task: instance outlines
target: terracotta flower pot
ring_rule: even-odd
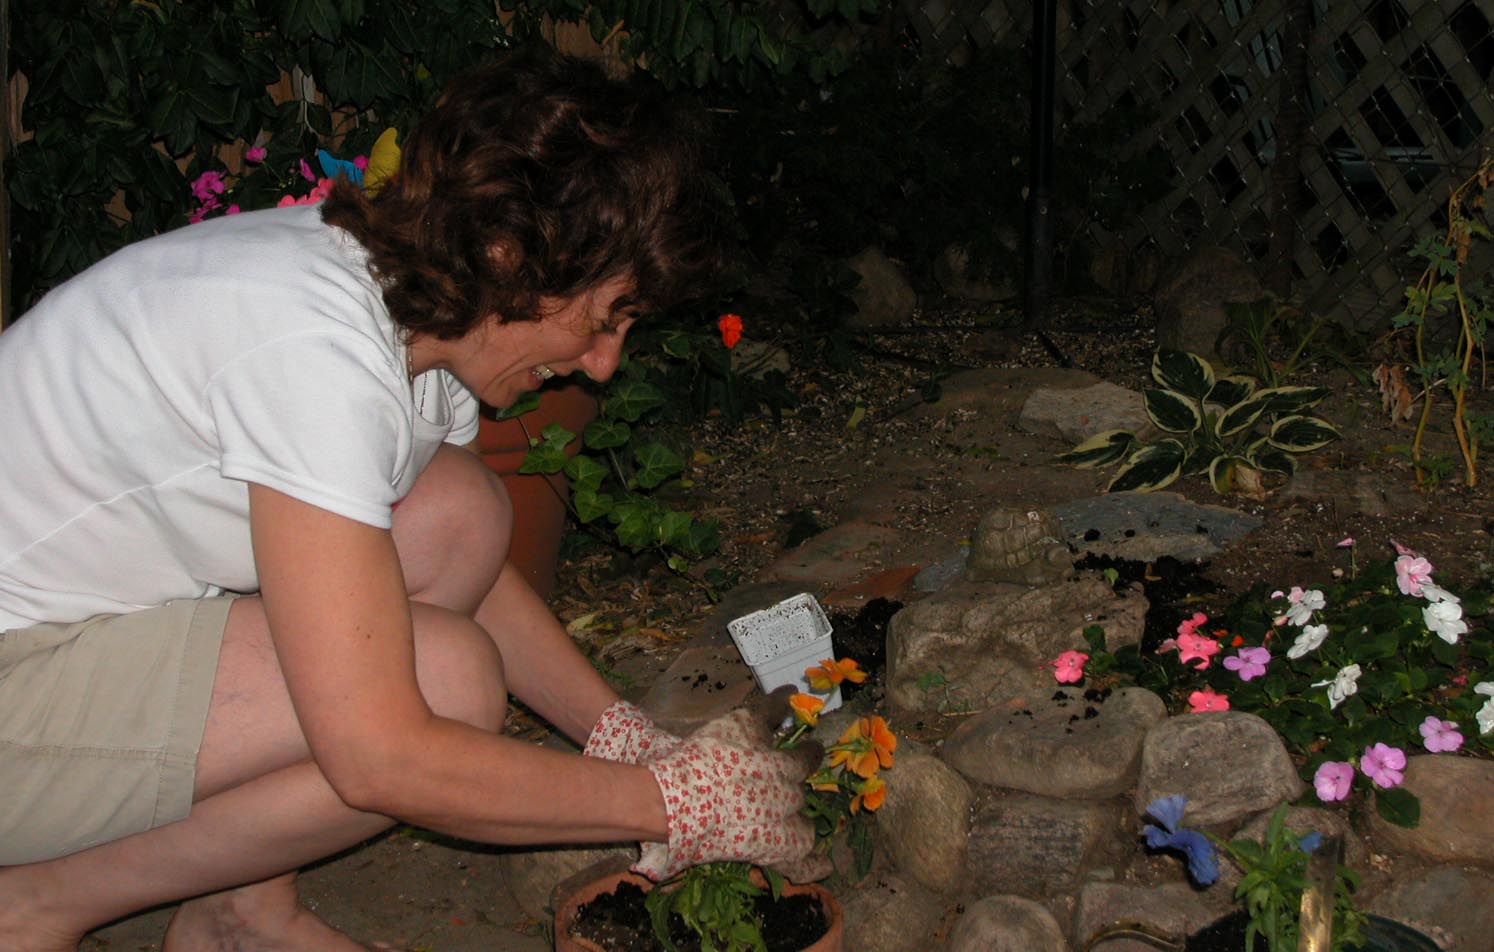
[[[582,384],[568,384],[542,391],[539,408],[516,419],[495,420],[487,407],[480,418],[477,445],[485,464],[502,478],[513,502],[515,524],[509,554],[510,560],[519,567],[537,593],[547,599],[553,590],[559,550],[566,525],[566,503],[569,493],[567,479],[561,474],[547,475],[533,474],[521,475],[517,472],[530,448],[529,436],[537,437],[546,426],[556,422],[579,437],[566,448],[569,455],[580,451],[580,433],[597,415],[600,407],[596,396]]]
[[[622,882],[630,882],[647,891],[654,888],[655,884],[642,875],[628,872],[607,875],[583,885],[564,900],[557,910],[554,924],[555,952],[603,952],[602,947],[587,939],[572,936],[570,932],[581,906],[602,895],[615,891]],[[786,883],[783,892],[784,896],[809,895],[817,899],[827,924],[825,935],[801,952],[841,952],[845,925],[843,906],[829,890],[817,883],[799,884]]]

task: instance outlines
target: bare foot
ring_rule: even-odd
[[[191,900],[180,907],[168,926],[162,952],[367,952],[366,948],[321,920],[300,903],[295,886],[294,873],[271,880]]]
[[[30,867],[13,867],[8,870],[0,868],[0,952],[75,952],[83,937],[84,932],[70,930],[58,924],[57,917],[48,914],[42,901],[46,897],[38,894],[30,878],[21,874]]]

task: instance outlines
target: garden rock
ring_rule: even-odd
[[[1300,795],[1304,787],[1280,737],[1262,718],[1245,712],[1223,711],[1185,714],[1166,719],[1152,728],[1145,737],[1135,800],[1136,814],[1144,814],[1148,805],[1160,797],[1183,793],[1189,799],[1183,822],[1190,827],[1230,826]]]
[[[1021,710],[993,710],[964,722],[946,741],[940,752],[944,760],[969,778],[998,787],[1061,798],[1105,798],[1127,793],[1135,782],[1143,739],[1151,726],[1167,717],[1164,702],[1152,692],[1137,688],[1123,688],[1102,699],[1087,700],[1085,691],[1065,688]]]
[[[946,948],[951,952],[1069,952],[1069,946],[1052,914],[1042,904],[1017,896],[997,895],[987,897],[967,906],[965,912],[951,932]]]
[[[1042,510],[997,509],[987,513],[977,525],[966,564],[965,575],[968,580],[984,582],[1007,582],[1036,586],[1056,581],[1072,572],[1073,558],[1066,544],[1062,542],[1062,526],[1056,518]]]
[[[1017,424],[1020,430],[1039,436],[1051,436],[1068,444],[1075,445],[1100,432],[1117,429],[1129,431],[1145,441],[1161,434],[1147,414],[1142,394],[1109,382],[1101,382],[1081,389],[1036,389],[1023,405]]]
[[[1098,574],[1088,573],[1038,588],[1000,583],[960,583],[901,609],[888,624],[886,677],[889,701],[905,711],[934,710],[956,704],[964,709],[983,709],[1017,701],[1023,704],[1052,693],[1054,682],[1048,663],[1064,650],[1086,648],[1083,630],[1091,624],[1103,624],[1110,649],[1140,642],[1147,602],[1139,596],[1119,597]],[[942,678],[946,686],[941,693],[929,691],[929,678]]]
[[[957,243],[947,246],[932,264],[933,277],[943,291],[950,296],[972,301],[989,302],[1012,298],[1016,292],[1009,277],[1000,273],[987,277],[972,274],[970,255],[966,247]],[[1004,236],[1003,243],[1014,250],[1018,243],[1015,235]]]
[[[846,927],[844,945],[847,950],[876,950],[880,952],[927,952],[930,936],[936,932],[944,913],[944,900],[909,877],[889,873],[873,874],[857,885],[844,899]]]
[[[1403,786],[1421,801],[1420,824],[1413,830],[1384,821],[1375,812],[1371,818],[1371,832],[1374,842],[1391,852],[1407,854],[1442,863],[1473,863],[1494,867],[1494,761],[1474,758],[1431,754],[1408,757]]]
[[[1160,283],[1155,299],[1157,348],[1189,351],[1214,361],[1218,337],[1229,323],[1224,304],[1259,300],[1267,294],[1257,275],[1239,254],[1220,247],[1204,247],[1188,258],[1169,276]]]
[[[1080,552],[1145,562],[1168,556],[1188,562],[1209,557],[1260,526],[1261,518],[1229,507],[1194,503],[1180,494],[1168,492],[1121,492],[1102,495],[1050,507],[1062,524],[1067,542]]]
[[[1095,945],[1095,952],[1155,952],[1157,946],[1139,939],[1126,937],[1122,930],[1124,926],[1137,925],[1159,936],[1180,937],[1212,923],[1230,909],[1229,892],[1220,892],[1219,888],[1201,892],[1184,883],[1168,883],[1156,887],[1124,883],[1090,882],[1082,886],[1073,920],[1072,941],[1075,948],[1084,949],[1100,934],[1113,931],[1114,935]]]
[[[968,781],[933,755],[916,751],[899,751],[896,768],[885,773],[887,797],[877,816],[880,840],[898,870],[926,888],[938,892],[952,892],[961,887],[974,793]]]
[[[860,282],[851,294],[857,309],[848,322],[851,327],[868,328],[896,326],[906,323],[912,316],[917,304],[917,295],[900,268],[878,248],[869,247],[848,261],[848,266],[860,276]]]
[[[1487,900],[1494,895],[1494,874],[1473,869],[1445,866],[1433,868],[1399,880],[1386,891],[1367,903],[1369,911],[1406,924],[1431,936],[1448,952],[1486,952],[1494,935],[1494,905]]]
[[[1071,891],[1086,871],[1102,865],[1121,854],[1120,807],[1118,801],[1062,800],[1017,793],[992,795],[977,805],[971,820],[967,873],[968,885],[981,892],[1010,893],[1036,898]]]

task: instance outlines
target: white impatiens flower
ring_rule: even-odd
[[[1421,587],[1421,595],[1430,602],[1435,603],[1443,602],[1460,603],[1460,598],[1448,591],[1430,583],[1424,583]]]
[[[1489,700],[1476,712],[1475,717],[1482,735],[1488,734],[1494,731],[1494,682],[1481,682],[1473,688],[1475,692],[1489,696]]]
[[[1328,627],[1325,623],[1315,625],[1305,625],[1301,632],[1287,652],[1287,657],[1294,660],[1302,657],[1321,646],[1329,633]]]
[[[1357,692],[1357,681],[1362,672],[1360,667],[1357,663],[1348,665],[1340,670],[1333,679],[1314,683],[1313,687],[1327,686],[1330,703],[1330,709],[1334,709],[1348,697]]]
[[[1469,627],[1463,616],[1463,611],[1459,602],[1453,601],[1434,601],[1423,609],[1423,618],[1428,628],[1449,644],[1457,644],[1460,636],[1468,631]]]
[[[1298,626],[1304,626],[1310,620],[1313,612],[1324,608],[1326,603],[1324,594],[1319,590],[1303,590],[1299,587],[1293,587],[1288,597],[1291,603],[1285,614],[1285,619],[1291,624]]]

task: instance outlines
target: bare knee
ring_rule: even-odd
[[[415,655],[418,686],[435,714],[493,731],[501,729],[506,713],[506,689],[502,658],[496,646],[484,630],[470,619],[450,611],[414,604],[413,608],[415,625]]]
[[[411,598],[471,615],[493,585],[506,559],[513,523],[512,506],[500,480],[472,454],[455,447],[443,446],[395,511],[393,532]]]

